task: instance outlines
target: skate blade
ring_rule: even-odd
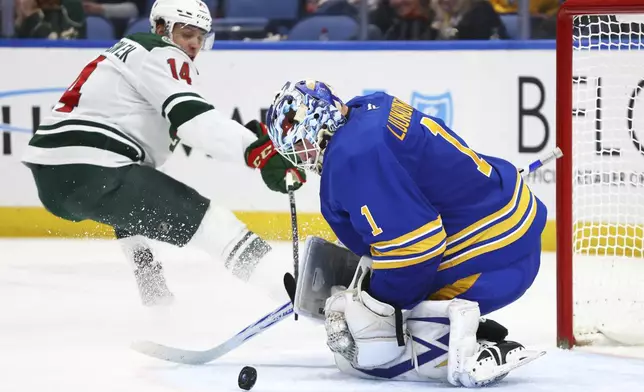
[[[546,351],[539,351],[525,350],[523,353],[524,356],[518,361],[493,368],[486,372],[478,372],[472,377],[477,386],[488,385],[495,382],[497,378],[506,375],[510,372],[535,360],[545,355]]]

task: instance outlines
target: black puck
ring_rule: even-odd
[[[238,386],[242,389],[246,390],[250,390],[255,384],[257,379],[257,372],[255,368],[249,366],[245,366],[240,372],[238,378]]]

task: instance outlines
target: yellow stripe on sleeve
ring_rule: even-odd
[[[496,212],[483,218],[458,232],[452,235],[447,238],[448,247],[449,249],[449,244],[456,242],[472,234],[499,219],[501,219],[506,215],[511,212],[518,202],[518,197],[522,184],[521,176],[517,173],[517,178],[513,195],[509,202],[506,205]],[[454,252],[459,250],[457,248]]]
[[[423,253],[434,247],[446,238],[446,233],[442,227],[434,229],[436,233],[422,240],[405,247],[399,247],[389,251],[382,252],[378,250],[379,248],[372,247],[371,252],[372,256],[379,257],[406,256],[411,256],[416,254]]]
[[[440,271],[453,267],[482,254],[494,251],[504,247],[514,242],[523,236],[527,230],[531,227],[537,212],[538,206],[535,196],[531,193],[531,207],[528,213],[528,216],[520,226],[516,227],[505,236],[479,247],[476,247],[453,258],[449,258],[447,259],[439,265],[438,271]],[[518,223],[520,221],[521,217],[515,221]],[[512,218],[514,221],[514,216]]]
[[[403,259],[379,260],[374,259],[372,265],[372,269],[388,269],[401,268],[419,264],[440,255],[444,252],[446,244],[444,231],[442,231],[442,241],[427,253]]]
[[[394,250],[390,248],[396,248],[405,246],[406,244],[424,236],[437,229],[441,228],[442,224],[440,216],[434,220],[408,233],[391,240],[378,242],[372,244],[372,255],[374,251],[384,253]]]
[[[518,201],[518,205],[514,213],[498,223],[489,227],[478,234],[455,246],[446,248],[445,256],[449,256],[458,252],[476,243],[501,235],[505,232],[512,229],[521,219],[527,211],[531,198],[531,193],[525,183],[521,184],[521,195]]]

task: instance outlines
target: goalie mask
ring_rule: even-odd
[[[201,50],[210,50],[214,44],[215,35],[212,29],[212,18],[208,8],[205,3],[200,0],[156,0],[153,5],[151,10],[149,19],[151,27],[151,32],[156,33],[156,23],[162,20],[165,24],[165,36],[172,40],[172,33],[175,25],[186,26],[195,26],[203,32],[203,38],[201,46]]]
[[[266,123],[268,127],[268,134],[278,152],[292,163],[299,168],[312,171],[319,174],[322,170],[323,154],[330,137],[346,122],[346,118],[342,115],[343,102],[338,98],[327,84],[317,81],[307,80],[294,83],[288,81],[277,94],[267,113]]]

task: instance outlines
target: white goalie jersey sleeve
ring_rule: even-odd
[[[253,133],[237,122],[224,116],[199,93],[198,73],[189,57],[177,48],[171,47],[163,47],[152,50],[141,66],[137,89],[146,100],[158,110],[176,132],[173,136],[179,138],[189,146],[200,149],[216,157],[240,162],[243,158],[244,149],[256,139]]]

